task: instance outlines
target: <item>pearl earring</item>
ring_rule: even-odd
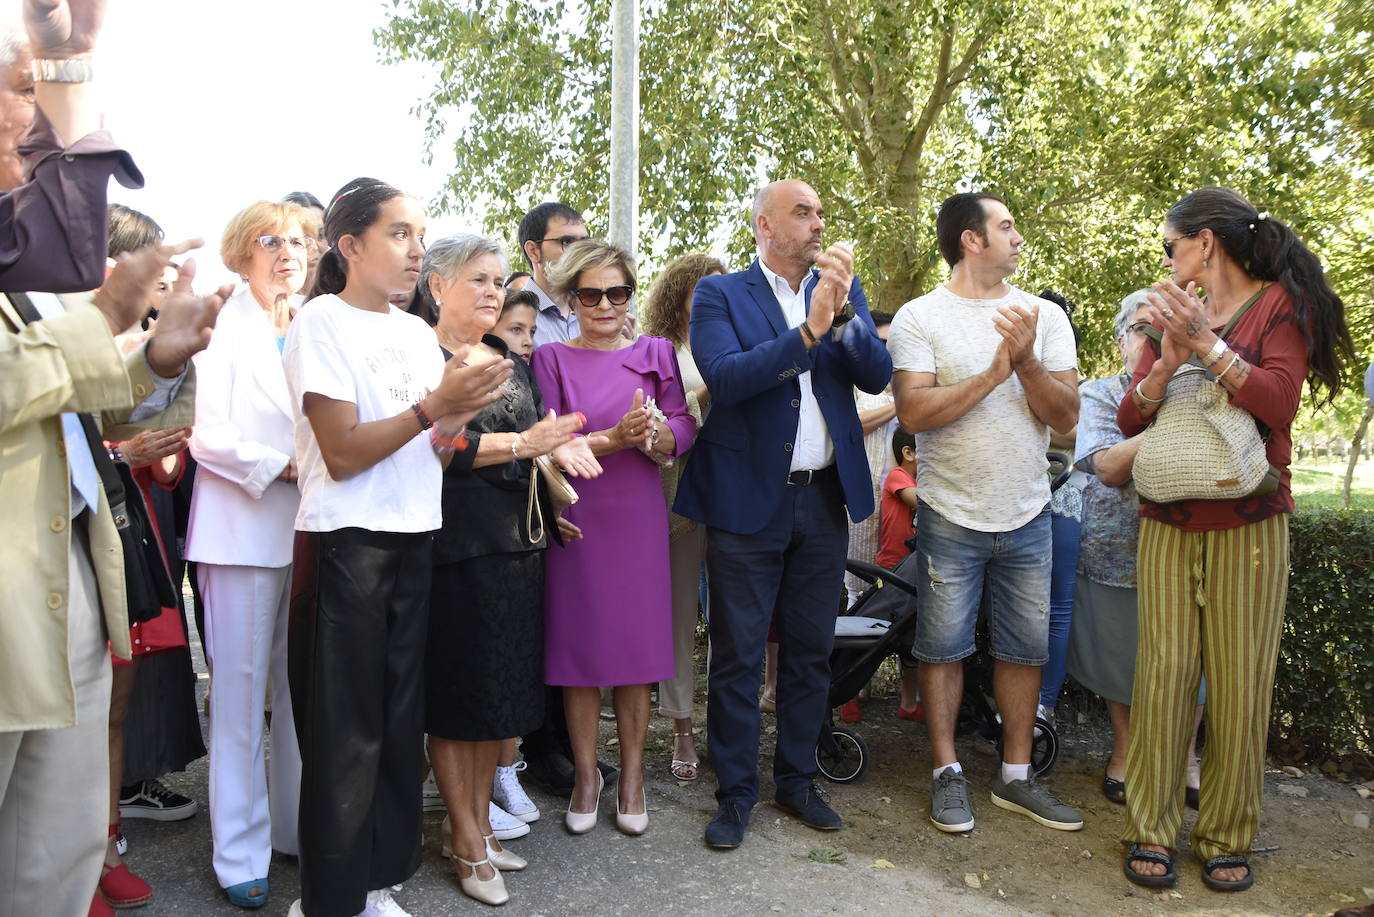
[[[1204,269],[1208,269],[1208,260],[1203,258],[1202,265]]]
[[[442,300],[436,298],[435,302],[437,307],[442,307]]]

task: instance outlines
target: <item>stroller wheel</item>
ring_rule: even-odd
[[[847,783],[858,779],[865,771],[868,764],[869,750],[863,738],[852,729],[842,726],[831,726],[828,735],[823,735],[817,745],[816,760],[819,771],[827,780],[836,783]]]
[[[1056,762],[1058,751],[1058,740],[1054,727],[1047,719],[1037,716],[1034,722],[1034,727],[1030,762],[1032,774],[1038,778],[1050,772]],[[999,757],[1002,755],[1004,747],[1000,722],[998,723],[997,746]]]

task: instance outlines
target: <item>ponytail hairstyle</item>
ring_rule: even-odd
[[[338,294],[345,288],[347,280],[346,263],[338,249],[339,240],[346,235],[360,235],[380,218],[382,205],[389,200],[403,196],[404,192],[384,182],[372,178],[360,177],[348,182],[334,195],[324,217],[323,228],[324,240],[328,246],[319,261],[315,284],[308,298],[326,294]]]
[[[1306,340],[1309,362],[1308,384],[1315,400],[1320,389],[1325,389],[1325,398],[1316,400],[1319,405],[1331,403],[1342,388],[1341,364],[1354,362],[1354,347],[1346,324],[1344,303],[1328,284],[1320,261],[1283,222],[1259,211],[1239,193],[1222,187],[1203,187],[1186,196],[1169,210],[1166,222],[1181,234],[1192,235],[1209,228],[1227,255],[1255,279],[1280,283],[1294,302],[1297,322]]]

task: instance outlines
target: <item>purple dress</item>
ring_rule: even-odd
[[[599,459],[605,472],[596,479],[570,478],[580,498],[563,516],[581,528],[584,538],[547,550],[545,573],[545,680],[548,685],[600,687],[651,683],[672,678],[675,671],[672,639],[667,509],[656,464],[637,449],[626,449]],[[587,417],[585,432],[613,428],[630,406],[637,387],[656,400],[675,436],[677,456],[692,446],[697,426],[688,412],[673,344],[661,338],[641,336],[633,345],[617,351],[598,351],[549,342],[533,351],[532,367],[546,406],[562,414],[579,410]]]

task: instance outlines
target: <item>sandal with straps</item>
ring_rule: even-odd
[[[699,777],[700,762],[693,762],[682,759],[674,758],[670,764],[670,772],[675,779],[685,782],[694,781]],[[674,738],[694,736],[694,729],[684,733],[673,732]]]
[[[1176,885],[1178,876],[1174,867],[1173,858],[1167,853],[1145,849],[1133,844],[1123,863],[1123,871],[1127,879],[1137,885],[1154,888],[1172,888]],[[1132,861],[1143,861],[1163,865],[1167,869],[1164,875],[1153,875],[1140,873],[1131,868]]]
[[[1222,892],[1234,892],[1246,890],[1252,886],[1254,881],[1254,872],[1247,858],[1240,855],[1221,855],[1206,859],[1203,863],[1202,880],[1210,889]],[[1235,868],[1246,868],[1246,875],[1240,880],[1224,880],[1215,878],[1211,875],[1216,869]]]

